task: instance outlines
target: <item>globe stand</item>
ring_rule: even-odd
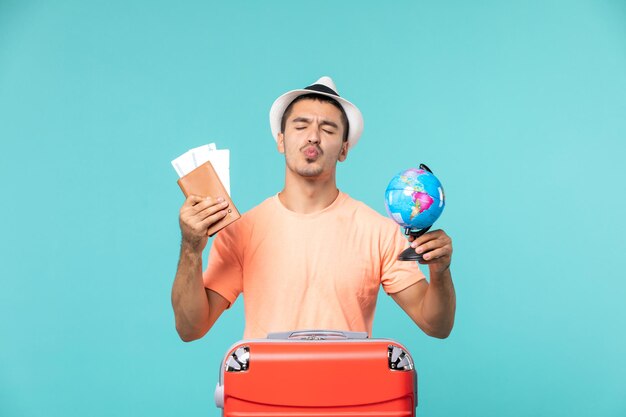
[[[432,174],[433,174],[432,170],[427,166],[425,164],[421,163],[419,166],[420,169],[423,169],[427,171]]]
[[[414,248],[410,247],[402,252],[398,257],[398,260],[405,261],[423,261],[423,258],[422,254],[417,254]],[[416,239],[421,236],[429,230],[431,226],[426,227],[426,228],[418,230],[406,227],[405,230],[405,235],[410,236]]]

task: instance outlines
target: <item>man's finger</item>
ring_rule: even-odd
[[[210,215],[200,222],[200,224],[202,228],[207,229],[213,224],[217,222],[227,215],[229,211],[225,210],[221,210],[211,215]]]
[[[422,255],[424,259],[424,260],[429,261],[435,260],[440,258],[445,257],[450,255],[450,251],[446,248],[445,247],[443,248],[435,249],[427,252]]]
[[[186,199],[184,203],[185,206],[189,206],[189,207],[193,206],[206,199],[208,197],[203,197],[198,195],[190,194]]]
[[[429,248],[432,249],[433,247],[446,245],[449,241],[444,237],[436,237],[436,238],[423,241],[419,240],[419,239],[411,243],[410,247],[416,248],[423,247],[423,249]]]
[[[219,220],[229,212],[223,206],[218,204],[209,207],[199,213],[182,217],[181,220],[186,226],[198,233],[203,233],[211,225]]]
[[[446,234],[443,231],[438,229],[438,230],[431,231],[426,233],[414,240],[417,244],[418,245],[420,245],[431,240],[437,239],[441,237],[441,236]]]
[[[228,208],[228,202],[223,201],[219,203],[215,203],[208,205],[203,205],[203,208],[198,210],[195,216],[199,221],[203,221],[203,220],[219,211]]]
[[[432,240],[425,243],[417,245],[414,247],[417,253],[419,254],[424,253],[442,246],[442,243],[438,240]],[[413,243],[411,246],[413,247]]]
[[[215,199],[210,197],[203,197],[201,201],[198,202],[190,208],[191,212],[195,215],[200,213],[209,208],[224,202],[224,199],[220,197]]]

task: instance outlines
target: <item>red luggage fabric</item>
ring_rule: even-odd
[[[216,404],[223,409],[223,417],[330,417],[364,416],[371,417],[414,416],[417,403],[417,379],[412,360],[406,348],[394,341],[385,339],[368,339],[366,333],[327,331],[302,331],[269,335],[268,339],[244,340],[237,343],[228,351],[221,368],[220,378],[215,395]]]

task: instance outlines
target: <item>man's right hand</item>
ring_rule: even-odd
[[[208,228],[227,215],[227,211],[228,203],[221,197],[214,199],[210,197],[202,197],[195,195],[189,195],[180,210],[179,220],[182,236],[182,244],[192,250],[201,252],[206,246],[208,239]]]

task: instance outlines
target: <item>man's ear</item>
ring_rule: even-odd
[[[338,159],[339,162],[342,162],[346,160],[348,152],[348,141],[344,141],[342,144],[342,147],[339,154]]]
[[[279,153],[284,154],[285,151],[284,146],[284,134],[281,132],[280,131],[277,135],[277,148],[279,152]]]

